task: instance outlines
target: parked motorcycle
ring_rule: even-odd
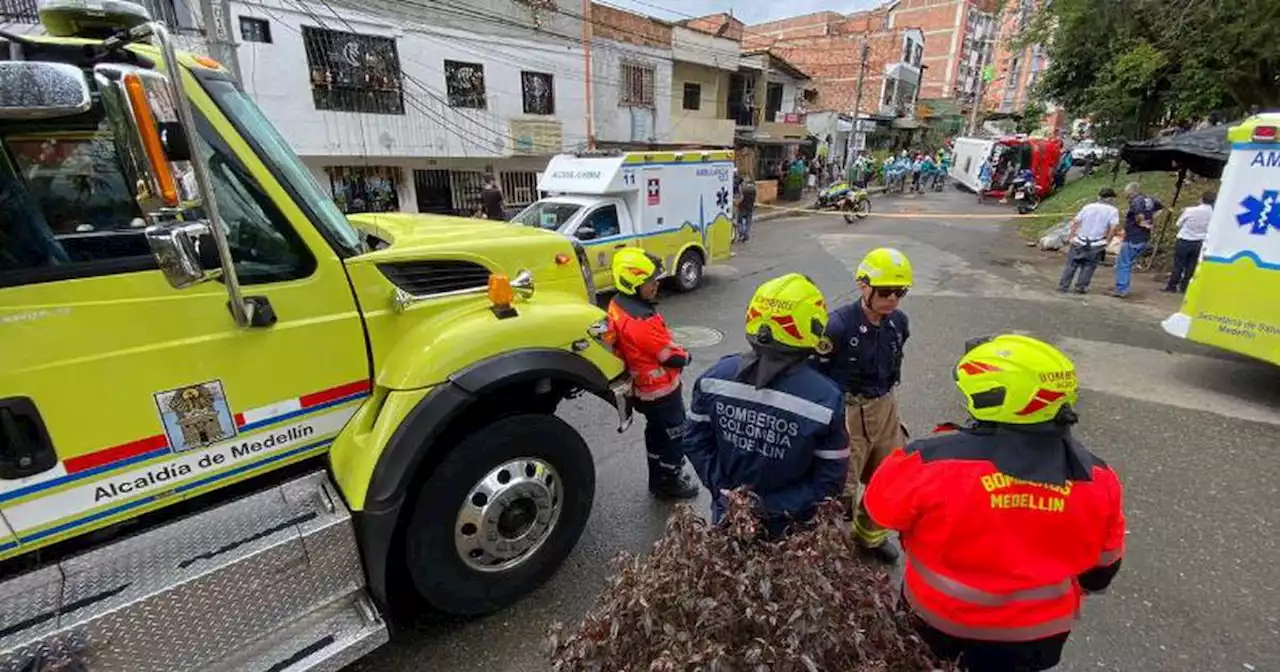
[[[1034,181],[1032,180],[1015,180],[1010,187],[1019,214],[1027,214],[1036,210],[1040,202]]]
[[[871,205],[868,193],[865,189],[855,188],[844,182],[840,182],[832,185],[820,193],[812,209],[826,211],[841,211],[846,222],[851,224],[856,219],[862,219],[870,214]]]

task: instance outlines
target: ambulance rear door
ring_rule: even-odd
[[[737,165],[733,162],[732,153],[724,153],[696,167],[694,176],[698,191],[698,226],[701,233],[702,243],[712,262],[723,261],[730,257],[733,222],[733,184]]]
[[[732,160],[716,164],[683,160],[677,155],[674,161],[643,164],[640,181],[645,187],[640,191],[642,214],[640,221],[641,236],[645,248],[662,258],[669,272],[677,266],[680,254],[693,245],[707,252],[710,261],[727,256],[731,231],[729,213],[732,206]]]

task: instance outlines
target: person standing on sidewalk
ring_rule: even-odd
[[[639,248],[621,249],[615,254],[612,265],[613,279],[618,292],[608,306],[608,328],[614,352],[622,359],[631,377],[637,410],[646,418],[644,433],[648,462],[648,486],[650,493],[659,498],[689,499],[698,496],[698,485],[683,469],[684,455],[683,444],[686,422],[686,412],[682,394],[681,373],[691,360],[689,353],[675,343],[656,307],[662,264],[657,257]]]
[[[734,242],[744,243],[749,241],[757,193],[757,188],[753,178],[745,177],[740,188],[740,199],[735,223]]]
[[[1127,298],[1130,293],[1132,270],[1138,257],[1149,243],[1156,213],[1164,208],[1161,202],[1142,193],[1138,182],[1130,182],[1124,189],[1124,194],[1129,202],[1122,238],[1123,242],[1115,267],[1115,287],[1110,294],[1117,298]]]
[[[1200,204],[1184,209],[1177,222],[1179,229],[1175,245],[1173,270],[1164,291],[1169,292],[1185,293],[1190,280],[1195,271],[1212,216],[1216,195],[1213,191],[1203,193]]]
[[[849,468],[844,491],[845,503],[858,545],[878,560],[892,565],[898,558],[898,549],[887,543],[888,531],[875,523],[857,503],[860,485],[867,483],[880,463],[891,451],[904,445],[905,437],[894,390],[900,379],[905,344],[909,337],[909,323],[899,304],[913,282],[912,268],[906,256],[893,248],[879,248],[870,252],[859,265],[855,277],[860,293],[860,299],[832,311],[825,336],[818,344],[818,366],[841,388],[845,403],[845,420],[850,442]]]
[[[501,188],[492,174],[486,174],[485,183],[481,193],[482,208],[486,219],[498,221],[505,221],[504,198]]]
[[[1101,261],[1108,243],[1116,233],[1120,215],[1114,204],[1116,195],[1113,189],[1107,187],[1100,190],[1097,201],[1083,207],[1072,221],[1067,238],[1069,245],[1068,258],[1058,286],[1060,292],[1070,291],[1073,279],[1075,279],[1075,293],[1082,294],[1087,292],[1093,275]]]

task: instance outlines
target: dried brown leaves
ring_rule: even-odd
[[[910,627],[903,612],[896,610],[896,593],[886,573],[859,560],[839,505],[827,505],[814,523],[777,542],[759,541],[758,526],[743,495],[733,494],[724,527],[711,527],[688,506],[679,507],[649,555],[638,557],[624,553],[615,560],[615,573],[575,633],[567,633],[561,623],[551,629],[551,654],[555,671],[586,670],[603,672],[629,670],[781,671],[916,672],[948,668],[933,659]]]

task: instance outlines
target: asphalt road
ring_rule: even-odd
[[[760,224],[751,243],[728,263],[710,270],[705,285],[692,294],[666,296],[661,307],[671,326],[712,328],[724,334],[721,343],[693,348],[695,376],[721,356],[745,348],[741,327],[746,303],[758,283],[788,271],[805,271],[824,289],[831,303],[847,301],[852,289],[850,273],[865,252],[881,244],[900,247],[913,262],[918,282],[903,304],[913,323],[900,395],[906,421],[916,433],[963,413],[949,373],[967,337],[1001,331],[1030,333],[1058,344],[1076,359],[1082,387],[1080,438],[1117,468],[1126,485],[1129,532],[1125,565],[1108,595],[1091,598],[1068,648],[1062,670],[1153,670],[1189,672],[1280,669],[1280,514],[1280,370],[1189,345],[1163,333],[1158,324],[1166,311],[1140,302],[1057,294],[1048,264],[1036,262],[1013,231],[993,221],[936,217],[901,219],[874,216],[850,226],[831,216],[784,219]],[[572,623],[589,608],[608,571],[609,560],[620,551],[643,551],[661,532],[669,507],[652,502],[646,493],[641,421],[624,435],[615,434],[609,407],[593,400],[567,404],[561,414],[581,430],[595,452],[599,476],[595,510],[581,542],[562,570],[542,589],[500,615],[464,623],[417,622],[398,629],[390,645],[352,667],[356,670],[475,670],[525,672],[546,669],[545,632],[556,619]],[[996,206],[977,207],[968,195],[949,193],[874,199],[877,213],[1000,212]],[[1100,270],[1094,287],[1105,288],[1112,271]],[[1153,281],[1139,279],[1139,292],[1153,293]]]

